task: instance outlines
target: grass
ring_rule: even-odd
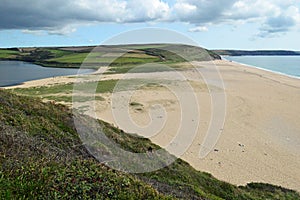
[[[139,54],[127,53],[123,55],[119,56],[119,54],[115,54],[113,57],[114,54],[111,53],[106,56],[105,57],[105,52],[92,52],[90,53],[75,53],[63,55],[59,57],[53,58],[46,60],[49,62],[69,63],[73,63],[80,64],[84,62],[87,63],[97,63],[100,65],[108,64],[113,65],[125,65],[141,63],[146,63],[159,61],[159,58],[157,57],[144,54]]]
[[[16,58],[17,55],[19,55],[19,52],[15,50],[12,50],[0,49],[0,59],[9,59]]]
[[[66,56],[71,54],[74,53],[70,51],[66,51],[57,49],[44,49],[46,50],[50,52],[51,52],[52,55],[56,58]]]
[[[59,85],[47,86],[34,87],[26,88],[20,88],[12,89],[13,92],[24,95],[31,96],[43,96],[53,94],[57,94],[61,93],[66,94],[72,94],[73,88],[73,84],[57,84]]]
[[[50,86],[45,86],[25,88],[19,88],[11,89],[12,92],[18,94],[26,96],[36,97],[41,98],[45,100],[54,100],[54,101],[71,103],[73,101],[81,102],[88,101],[92,99],[93,92],[92,90],[90,95],[88,95],[87,89],[95,88],[95,94],[108,93],[112,93],[116,85],[119,80],[103,80],[105,81],[93,82],[89,82],[81,84],[75,84],[75,91],[73,95],[74,83],[64,84],[58,84]],[[139,80],[126,80],[122,81],[122,85],[118,87],[118,90],[125,90],[130,89],[130,85],[134,84],[134,82]],[[76,95],[76,91],[84,91],[88,96],[80,96]],[[100,101],[105,100],[100,96],[96,96],[95,99]]]
[[[140,84],[145,83],[143,84],[149,85],[142,79],[134,79],[122,80],[116,88],[116,86],[119,81],[117,78],[112,80],[106,80],[95,82],[94,81],[75,84],[71,83],[65,84],[58,84],[50,86],[31,87],[27,88],[20,88],[10,89],[14,93],[19,94],[27,96],[39,97],[43,97],[48,98],[50,95],[51,99],[59,98],[59,96],[72,96],[73,92],[76,96],[76,91],[84,91],[86,95],[89,93],[93,94],[110,93],[114,92],[114,90],[121,91],[131,90],[136,84]],[[89,91],[95,88],[95,91]]]
[[[73,122],[72,113],[67,107],[51,103],[44,103],[37,99],[12,94],[6,91],[0,90],[0,199],[129,199],[233,199],[248,199],[252,200],[265,199],[286,199],[295,200],[300,198],[298,193],[284,188],[262,183],[251,183],[244,187],[238,187],[216,179],[210,174],[197,171],[184,161],[179,159],[169,166],[153,172],[133,175],[110,169],[93,158],[82,144],[78,136]],[[132,136],[102,121],[96,121],[102,125],[105,135],[120,145],[123,149],[133,152],[147,152],[150,148],[154,150],[161,148],[151,143],[148,139]],[[95,120],[86,116],[82,123],[89,127],[89,122]]]
[[[143,50],[151,48],[162,48],[166,46],[168,46],[168,44],[152,44],[146,45],[148,44],[144,45],[143,44],[139,45],[136,45],[132,44],[134,45],[121,45],[121,47],[128,49],[134,49]]]
[[[80,102],[85,102],[90,101],[95,97],[91,96],[86,96],[70,95],[53,95],[54,96],[48,95],[50,96],[42,96],[42,99],[55,101],[57,102],[61,102],[72,103],[73,101]],[[105,100],[104,98],[100,96],[96,96],[95,99],[95,100],[99,101],[103,101]]]
[[[47,61],[52,61],[64,63],[74,63],[81,64],[88,55],[88,53],[74,53],[70,54],[64,55],[63,56],[55,58],[48,59]]]
[[[30,98],[16,96],[6,92],[0,91],[0,132],[0,199],[59,199],[63,198],[76,199],[80,198],[105,199],[168,199],[168,197],[160,194],[150,186],[133,176],[112,170],[97,162],[87,151],[82,144],[75,130],[72,120],[72,114],[66,107],[49,103],[43,103],[37,100]]]

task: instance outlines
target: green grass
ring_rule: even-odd
[[[74,53],[70,51],[66,51],[57,49],[44,49],[46,50],[50,52],[51,52],[51,54],[56,58],[61,57],[72,54]]]
[[[151,63],[160,61],[161,60],[157,57],[139,57],[129,57],[125,55],[124,57],[120,57],[115,60],[111,63],[111,66],[116,66],[114,65],[120,66],[129,65],[140,64]]]
[[[0,49],[0,59],[9,59],[16,58],[17,55],[19,55],[19,52],[14,50],[12,50]]]
[[[65,94],[72,94],[73,88],[73,84],[58,84],[60,85],[46,86],[36,87],[24,88],[20,88],[12,89],[13,92],[24,95],[31,96],[43,96],[52,94],[56,94],[60,93]]]
[[[104,199],[168,199],[168,197],[160,194],[154,189],[134,176],[112,170],[97,162],[87,151],[82,144],[77,134],[73,123],[71,111],[66,108],[66,107],[49,103],[43,103],[35,99],[24,97],[19,97],[3,91],[0,91],[0,158],[0,199],[77,199],[81,198]]]
[[[147,63],[155,62],[159,61],[159,58],[157,57],[145,55],[141,55],[137,56],[137,54],[131,54],[129,53],[124,55],[120,57],[109,57],[101,56],[106,53],[104,52],[98,52],[94,53],[75,53],[56,58],[48,59],[47,62],[69,63],[77,64],[81,64],[84,62],[87,64],[98,64],[99,66],[106,65],[116,66],[133,65]]]
[[[42,96],[42,99],[55,101],[57,102],[61,102],[72,103],[73,101],[76,102],[85,102],[90,101],[95,97],[91,96],[87,96],[69,95],[70,96],[62,95],[56,95],[58,96],[52,95],[53,96],[49,95],[50,96]],[[97,96],[96,95],[95,100],[99,101],[103,101],[105,100],[104,98],[100,96]]]
[[[64,63],[76,63],[81,64],[88,55],[88,53],[72,53],[74,54],[65,55],[61,57],[55,58],[53,58],[46,61],[52,61]]]
[[[58,84],[50,86],[45,86],[25,88],[19,88],[11,89],[12,92],[18,94],[29,96],[38,97],[43,97],[47,98],[47,96],[51,96],[51,98],[58,98],[54,96],[58,94],[62,96],[72,96],[74,90],[75,91],[85,91],[85,93],[89,93],[90,90],[95,88],[97,90],[93,91],[90,91],[92,93],[100,94],[103,93],[112,93],[114,90],[119,80],[113,79],[115,80],[106,80],[95,82],[88,82],[77,84],[70,83],[68,84]],[[124,91],[132,89],[135,85],[136,84],[140,84],[144,82],[144,80],[140,79],[129,79],[127,80],[122,80],[122,81],[116,90],[120,91]]]
[[[18,94],[26,96],[37,97],[46,100],[54,100],[52,101],[71,103],[74,101],[78,102],[82,102],[89,101],[93,99],[92,93],[87,96],[79,96],[73,93],[74,88],[74,84],[70,83],[71,84],[60,84],[49,86],[34,87],[26,88],[21,88],[11,89],[12,92]],[[75,91],[84,91],[88,88],[96,88],[96,94],[107,93],[112,93],[118,81],[119,80],[104,80],[106,81],[92,82],[80,84],[76,84]],[[131,85],[134,80],[121,82],[125,84],[118,88],[119,89],[123,90],[130,89],[128,85]],[[95,99],[101,101],[105,100],[100,96],[96,96]]]
[[[134,49],[143,50],[151,48],[162,48],[168,46],[168,44],[156,44],[136,45],[132,44],[134,45],[122,45],[120,46],[126,49]]]

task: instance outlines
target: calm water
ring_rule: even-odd
[[[272,71],[281,73],[292,76],[299,77],[300,79],[300,56],[226,56],[225,59],[245,64]]]
[[[0,86],[5,86],[14,85],[22,83],[26,81],[52,77],[56,76],[75,75],[77,74],[78,70],[78,69],[55,68],[48,68],[33,64],[24,62],[16,61],[0,61]],[[95,70],[88,69],[84,69],[86,70],[80,70],[81,73],[90,73],[94,71]]]

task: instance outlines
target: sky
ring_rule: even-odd
[[[116,35],[133,30],[152,27],[172,30],[187,36],[193,40],[200,46],[210,49],[273,49],[300,50],[300,0],[173,0],[62,0],[0,0],[0,48],[12,47],[55,46],[99,45]]]

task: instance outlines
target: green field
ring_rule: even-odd
[[[72,54],[74,53],[70,51],[66,51],[57,49],[46,49],[44,50],[48,51],[56,58]]]
[[[6,58],[11,59],[16,57],[17,54],[18,56],[19,52],[11,50],[0,49],[0,59],[4,59]]]

